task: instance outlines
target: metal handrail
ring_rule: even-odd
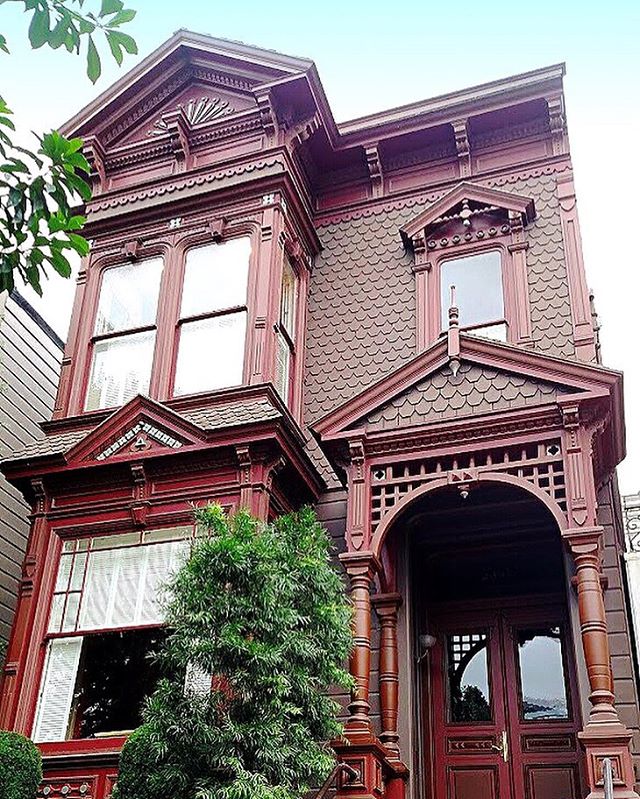
[[[358,771],[346,763],[342,762],[338,762],[334,768],[320,788],[314,798],[315,799],[323,799],[326,795],[340,773],[344,772],[347,775],[350,782],[354,781],[359,775]]]
[[[614,799],[613,768],[612,759],[607,757],[602,760],[603,787],[604,799]]]

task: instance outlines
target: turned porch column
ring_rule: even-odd
[[[381,710],[381,731],[380,740],[391,752],[391,759],[399,761],[398,706],[399,683],[398,668],[398,639],[397,632],[398,612],[402,599],[400,594],[378,594],[373,597],[373,603],[380,622],[379,686]]]
[[[372,734],[369,699],[371,652],[371,601],[370,592],[372,580],[379,567],[379,563],[373,554],[368,552],[356,553],[341,553],[340,558],[350,579],[350,594],[353,607],[353,626],[354,644],[350,659],[350,672],[356,682],[351,695],[351,701],[348,707],[350,716],[345,726],[345,732],[350,739],[371,738]]]
[[[569,537],[569,546],[576,568],[575,582],[577,593],[581,636],[590,688],[589,700],[591,705],[588,724],[616,723],[619,721],[614,704],[613,681],[611,668],[605,609],[600,570],[600,554],[601,540],[603,532],[602,528],[593,528],[589,530],[580,530],[577,535]]]

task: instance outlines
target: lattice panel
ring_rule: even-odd
[[[623,497],[623,507],[627,547],[629,551],[640,552],[640,492],[636,494]]]
[[[560,440],[548,440],[505,448],[473,452],[374,467],[371,476],[371,516],[373,532],[384,515],[410,492],[431,481],[445,477],[453,473],[468,473],[473,476],[486,472],[506,473],[526,480],[550,496],[566,513],[566,493]]]

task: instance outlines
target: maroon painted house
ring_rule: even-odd
[[[345,701],[346,739],[337,752],[359,775],[338,780],[339,797],[442,799],[574,799],[604,796],[603,759],[611,759],[615,799],[636,797],[634,759],[640,752],[637,693],[621,564],[622,534],[614,471],[625,452],[621,375],[600,365],[595,322],[584,271],[563,99],[563,66],[553,66],[336,125],[313,62],[181,31],[64,126],[65,134],[82,136],[93,170],[94,196],[87,209],[92,250],[81,271],[54,417],[44,425],[47,438],[3,462],[4,473],[32,505],[32,527],[2,687],[0,724],[33,736],[45,757],[44,797],[106,799],[115,780],[119,750],[155,677],[145,653],[163,635],[157,588],[183,556],[192,533],[192,505],[213,500],[267,517],[313,502],[336,540],[354,603],[356,645],[350,664],[358,687]]]

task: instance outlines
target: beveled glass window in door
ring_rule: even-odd
[[[119,406],[125,403],[137,394],[148,393],[156,338],[156,316],[163,263],[161,257],[106,269],[103,276],[92,345],[92,361],[85,406],[86,410]]]
[[[488,722],[492,720],[491,702],[489,682],[489,668],[488,653],[489,635],[483,631],[473,633],[451,634],[447,636],[447,667],[449,712],[450,722]]]
[[[521,629],[517,631],[517,644],[520,679],[521,716],[524,721],[568,720],[570,716],[567,695],[561,632],[560,628],[551,626],[546,628],[530,629]]]
[[[187,250],[179,325],[179,341],[173,394],[181,395],[241,385],[243,381],[244,355],[247,318],[247,287],[251,245],[248,236],[215,244]]]
[[[472,334],[497,340],[506,341],[507,333],[504,304],[501,257],[499,251],[489,251],[474,255],[443,261],[440,265],[441,318],[442,330],[446,330],[449,323],[449,308],[452,303],[452,287],[455,287],[455,304],[459,310],[459,323],[461,328]]]

